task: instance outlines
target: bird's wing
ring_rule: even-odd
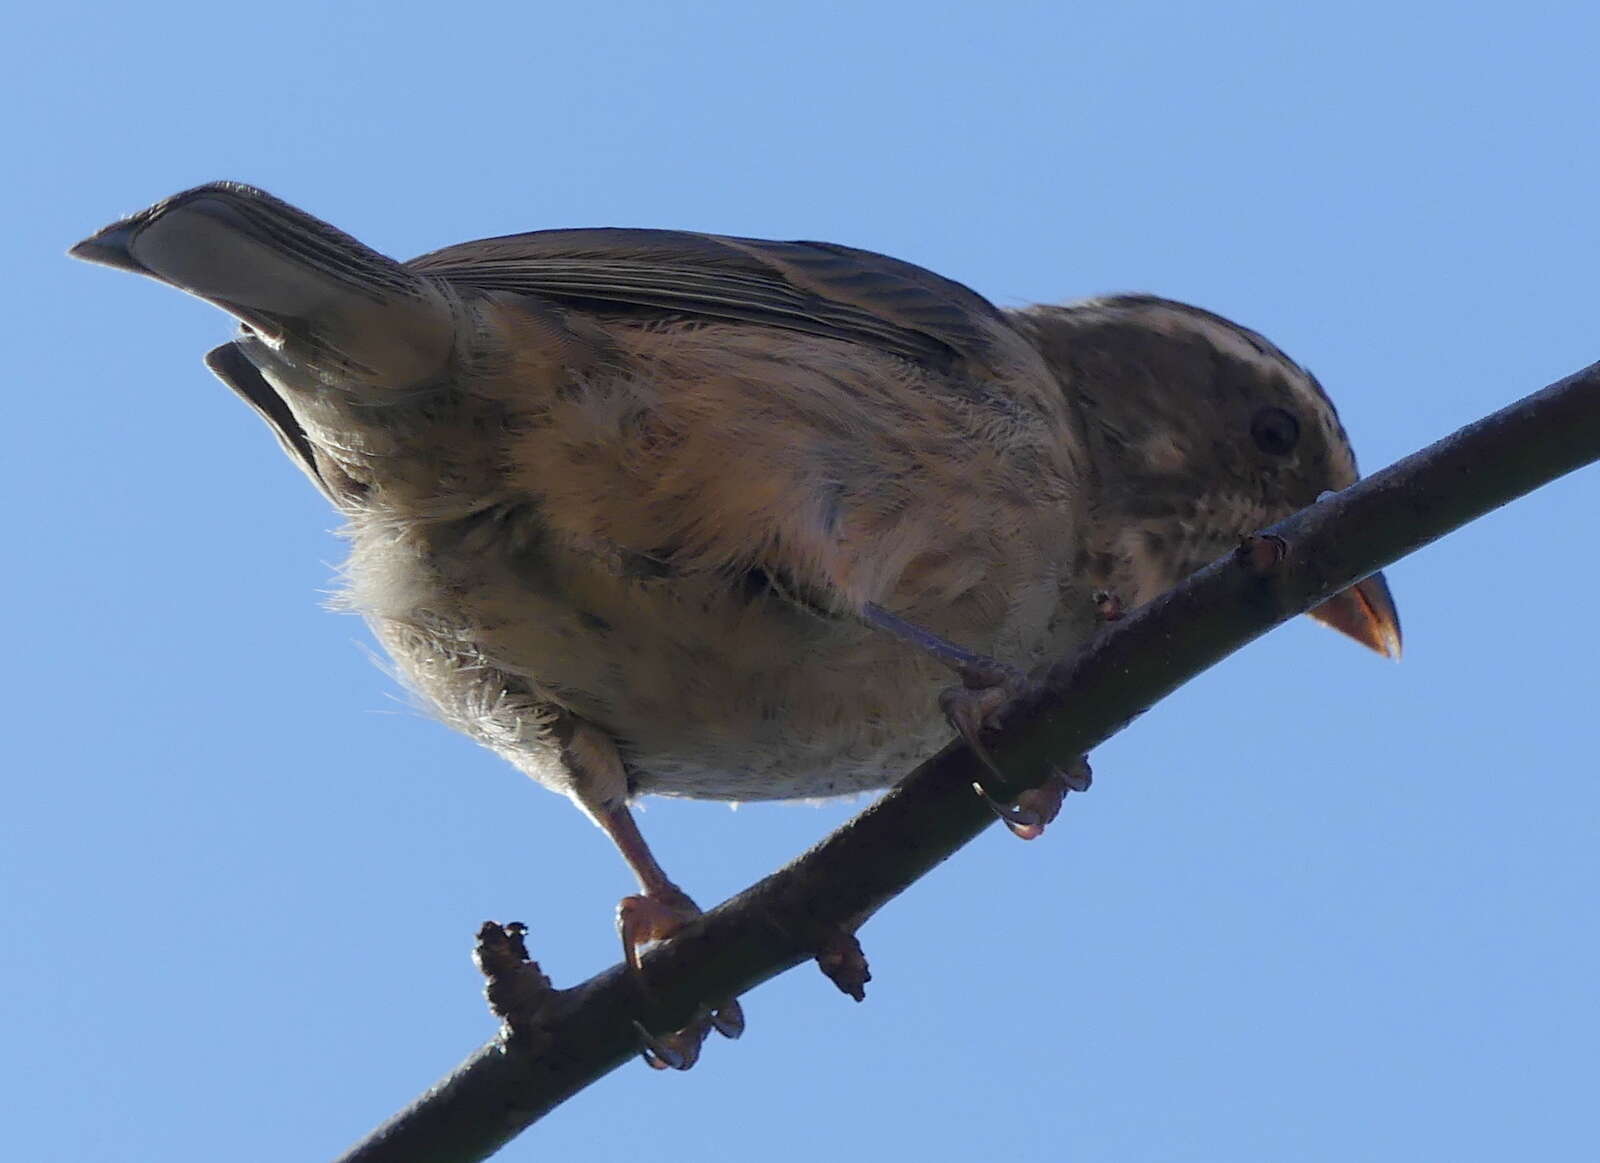
[[[594,313],[725,320],[761,324],[874,347],[943,371],[961,359],[993,368],[993,325],[1009,326],[995,305],[964,286],[918,266],[867,251],[829,243],[768,241],[662,230],[594,228],[534,232],[463,243],[426,254],[405,264],[413,270],[463,287],[532,295]],[[207,365],[266,419],[284,446],[324,493],[333,498],[303,430],[283,401],[234,343],[208,353]]]
[[[406,264],[412,269],[465,287],[529,294],[594,312],[711,319],[761,324],[870,346],[941,369],[963,358],[992,367],[991,325],[1005,322],[995,306],[971,290],[922,268],[871,252],[829,243],[771,241],[662,230],[599,228],[543,231],[468,242],[426,254]]]

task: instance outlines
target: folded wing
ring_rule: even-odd
[[[468,242],[423,255],[406,266],[464,287],[532,295],[601,314],[722,320],[771,326],[871,346],[945,371],[959,360],[992,363],[990,326],[1005,323],[997,308],[970,289],[919,267],[871,252],[829,243],[771,241],[661,230],[605,228],[544,231]]]

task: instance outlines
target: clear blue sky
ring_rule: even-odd
[[[525,919],[544,967],[566,985],[615,960],[610,910],[629,882],[603,838],[566,804],[406,705],[355,620],[320,609],[341,552],[332,515],[256,420],[199,362],[230,330],[217,311],[151,283],[66,260],[64,247],[122,213],[209,178],[254,181],[401,257],[467,238],[546,227],[616,223],[837,240],[918,261],[1008,304],[1139,288],[1198,302],[1262,330],[1322,377],[1369,471],[1600,356],[1597,18],[1591,5],[1205,4],[610,4],[361,5],[37,4],[14,12],[0,98],[13,177],[4,184],[8,515],[5,810],[0,815],[0,1038],[5,1155],[22,1161],[330,1159],[491,1034],[467,951],[482,919]],[[1305,621],[1279,631],[1189,686],[1096,754],[1097,783],[1038,844],[993,830],[874,920],[862,935],[876,976],[861,1007],[803,968],[747,997],[750,1031],[684,1076],[624,1068],[525,1135],[502,1158],[786,1160],[1472,1160],[1593,1158],[1600,1029],[1600,829],[1596,473],[1590,469],[1478,523],[1390,570],[1407,632],[1407,660],[1392,666]],[[798,852],[859,807],[656,803],[643,820],[666,864],[701,901],[719,900]]]

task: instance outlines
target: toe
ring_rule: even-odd
[[[745,1020],[741,1005],[738,1001],[729,999],[710,1014],[710,1027],[727,1039],[738,1039],[745,1030]]]
[[[639,955],[642,946],[669,938],[700,915],[701,911],[687,895],[673,888],[623,898],[617,908],[617,923],[627,963],[644,985]],[[713,1007],[703,1008],[693,1021],[683,1029],[668,1035],[651,1035],[639,1022],[634,1023],[640,1037],[641,1055],[653,1069],[689,1070],[697,1061],[705,1040],[713,1029],[725,1038],[736,1039],[744,1032],[746,1022],[738,1000],[730,999]]]
[[[985,799],[996,816],[1012,834],[1023,840],[1033,840],[1042,835],[1053,814],[1048,817],[1026,802],[1027,792],[1013,803],[1003,803],[985,795]]]
[[[1012,803],[1000,803],[986,796],[991,808],[1012,833],[1021,839],[1030,840],[1038,838],[1049,824],[1056,819],[1069,792],[1084,792],[1091,786],[1092,773],[1086,757],[1080,756],[1065,768],[1055,768],[1041,785],[1023,792]]]
[[[951,726],[985,766],[998,774],[998,769],[982,741],[983,732],[998,728],[1005,711],[1016,699],[1032,687],[1030,680],[1020,671],[1000,663],[992,663],[983,668],[970,668],[962,671],[964,686],[945,690],[940,696],[940,707]]]
[[[639,953],[642,946],[668,938],[700,915],[700,910],[688,896],[674,889],[672,893],[657,893],[627,896],[617,906],[617,927],[627,961],[634,970],[639,970]]]
[[[690,1069],[698,1060],[705,1033],[703,1026],[692,1025],[684,1030],[661,1036],[652,1035],[641,1023],[633,1022],[640,1041],[640,1054],[647,1065],[656,1070],[672,1069],[682,1071]]]
[[[689,1070],[697,1063],[707,1038],[713,1030],[725,1037],[736,1040],[743,1032],[745,1025],[742,1009],[737,1001],[728,1001],[714,1010],[703,1007],[689,1024],[681,1030],[665,1035],[652,1035],[639,1021],[633,1023],[639,1039],[641,1058],[653,1069]]]

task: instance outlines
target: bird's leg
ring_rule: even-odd
[[[1079,756],[1065,768],[1055,768],[1042,784],[1021,794],[1010,804],[1001,804],[991,799],[990,806],[1011,831],[1021,839],[1028,840],[1037,838],[1059,813],[1066,794],[1071,791],[1084,792],[1091,786],[1092,772],[1086,756]],[[1126,614],[1127,608],[1120,596],[1111,590],[1096,590],[1091,597],[1100,621],[1108,624],[1120,621]]]
[[[639,830],[627,803],[629,779],[621,756],[612,737],[592,723],[561,708],[552,709],[552,733],[559,746],[561,759],[573,781],[575,802],[602,828],[639,882],[642,894],[625,897],[618,905],[618,925],[627,962],[636,975],[640,971],[639,947],[668,937],[701,914],[699,908],[665,873]]]
[[[639,880],[643,893],[623,898],[618,907],[618,926],[628,964],[636,973],[640,972],[639,949],[645,943],[665,939],[702,913],[692,900],[671,881],[654,857],[625,803],[604,807],[595,817]],[[744,1019],[738,1001],[729,1000],[708,1011],[682,1032],[646,1043],[645,1061],[658,1068],[668,1065],[684,1070],[693,1064],[708,1028],[731,1038],[737,1038],[744,1030]],[[814,935],[817,963],[842,992],[860,1001],[871,975],[857,939],[846,929],[825,930]],[[681,1066],[673,1058],[674,1054],[685,1059]]]
[[[700,915],[702,911],[667,875],[653,855],[626,803],[605,806],[597,815],[597,822],[611,840],[639,882],[643,893],[623,898],[618,907],[618,927],[628,965],[636,972],[640,970],[639,950],[644,945],[667,938]]]
[[[940,699],[941,707],[954,728],[987,765],[993,766],[979,739],[982,729],[995,726],[998,712],[1029,687],[1027,676],[1017,668],[988,656],[970,651],[914,623],[909,622],[873,603],[864,604],[861,616],[868,625],[901,640],[927,654],[954,672],[963,685],[944,692]]]
[[[990,806],[1013,833],[1021,839],[1028,840],[1037,838],[1059,813],[1066,794],[1071,791],[1084,792],[1091,786],[1092,772],[1087,757],[1081,755],[1065,768],[1055,768],[1042,784],[1021,794],[1011,804],[1002,804],[990,799]],[[1100,621],[1109,624],[1121,620],[1127,609],[1119,595],[1109,590],[1096,590],[1091,597]]]
[[[1087,757],[1081,755],[1065,768],[1055,768],[1042,784],[1021,794],[1009,805],[989,799],[990,806],[1013,833],[1021,839],[1028,840],[1037,838],[1058,814],[1068,791],[1085,792],[1091,787],[1092,773]],[[1092,596],[1098,618],[1107,624],[1119,621],[1127,612],[1121,597],[1110,590],[1097,590]]]
[[[940,695],[940,705],[950,723],[972,751],[993,772],[1001,774],[981,740],[981,731],[995,726],[1000,712],[1032,685],[1019,669],[984,655],[967,650],[870,602],[863,608],[863,619],[870,625],[924,651],[956,673],[963,686],[947,690]],[[979,790],[993,811],[1013,834],[1027,841],[1038,837],[1058,814],[1068,791],[1087,791],[1092,777],[1086,757],[1081,755],[1064,769],[1056,768],[1040,786],[1025,791],[1009,804],[998,801]],[[1121,615],[1121,604],[1107,594],[1099,605],[1103,619],[1111,622]]]
[[[667,875],[651,851],[626,803],[619,801],[592,813],[635,875],[643,892],[623,898],[617,909],[617,922],[626,961],[635,974],[642,974],[639,952],[641,946],[667,938],[701,915],[701,909]],[[688,1027],[676,1033],[657,1038],[640,1031],[645,1040],[643,1057],[654,1068],[688,1069],[698,1058],[700,1046],[711,1029],[729,1038],[739,1038],[745,1026],[741,1005],[731,999],[703,1011]]]
[[[665,873],[640,831],[626,800],[627,775],[614,742],[605,732],[577,716],[563,711],[557,721],[563,756],[578,788],[575,799],[609,838],[635,876],[642,891],[618,902],[617,923],[626,962],[640,982],[644,982],[639,949],[651,942],[665,940],[702,914],[696,903]],[[641,1030],[645,1059],[654,1068],[689,1069],[710,1029],[736,1039],[744,1029],[743,1011],[735,999],[713,1006],[709,1006],[683,1031],[658,1039]],[[861,1001],[870,974],[858,943],[848,929],[826,929],[806,935],[822,970],[844,992]]]
[[[919,625],[908,621],[869,601],[862,608],[862,618],[869,625],[919,649],[950,669],[962,678],[964,684],[974,689],[1010,681],[1021,674],[1017,669],[991,657],[968,650]]]
[[[963,684],[943,691],[938,702],[948,721],[971,750],[993,772],[1001,774],[980,737],[983,730],[996,726],[1000,712],[1031,685],[1026,675],[1016,667],[959,646],[872,603],[865,604],[862,615],[867,624],[917,648],[952,670]],[[1035,838],[1056,815],[1069,784],[1057,784],[1055,775],[1042,786],[1024,793],[1012,804],[1004,804],[984,795],[991,808],[1013,833],[1025,839]]]

